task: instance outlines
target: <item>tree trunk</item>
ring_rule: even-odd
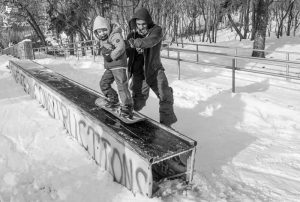
[[[296,31],[299,26],[298,19],[298,14],[299,16],[300,11],[297,11],[297,12],[294,18],[294,25],[293,36],[296,36]]]
[[[289,36],[290,36],[291,29],[293,18],[294,18],[293,13],[294,5],[294,1],[293,1],[290,9],[289,12],[287,26],[287,31],[286,35]]]
[[[283,15],[284,10],[283,12],[282,10],[282,19],[281,17],[279,25],[278,29],[277,38],[282,37],[283,33],[283,23],[285,19],[290,13],[292,9],[294,4],[294,0],[290,1],[289,0],[289,5],[287,9],[285,14]]]
[[[250,0],[247,0],[245,11],[244,20],[244,33],[243,38],[246,39],[247,37],[247,35],[249,31],[249,22],[250,6]]]
[[[31,26],[33,28],[37,35],[40,39],[42,43],[43,46],[47,46],[47,44],[45,38],[43,34],[39,28],[38,25],[36,25],[28,19],[27,21]]]
[[[30,12],[29,10],[24,7],[22,7],[26,12],[26,13],[29,18],[28,20],[27,18],[27,21],[35,31],[40,39],[43,45],[45,46],[47,45],[44,34],[43,33],[37,23],[34,17]],[[23,6],[22,4],[19,5]]]
[[[209,39],[209,43],[211,43],[211,38],[210,34],[211,30],[211,11],[210,4],[207,12],[207,20],[206,27],[207,25],[206,29],[207,33],[206,31],[207,35],[207,42]]]
[[[70,35],[70,42],[71,42],[69,46],[70,50],[70,55],[74,55],[74,46],[75,48],[74,43],[74,36],[72,32]]]
[[[203,13],[204,25],[203,29],[204,27],[203,31],[202,40],[202,42],[204,42],[207,30],[207,18],[205,17],[205,13]]]
[[[243,36],[241,32],[236,25],[233,20],[230,14],[228,13],[227,15],[230,22],[233,27],[238,35],[239,35],[240,39],[241,40],[242,40],[244,36]]]
[[[164,35],[164,39],[163,39],[164,41],[166,36],[167,30],[167,13],[164,13],[162,16],[163,20],[162,18],[162,30]]]
[[[180,38],[182,47],[183,49],[183,19],[181,19],[180,22],[181,22],[180,25],[180,32],[179,35],[180,33]]]
[[[199,32],[199,41],[201,41],[201,17],[199,16],[198,24],[199,28],[198,26]]]
[[[206,12],[206,7],[203,2],[202,2],[200,7],[202,16],[203,16],[204,23],[202,37],[201,41],[204,42],[207,30],[207,19],[206,14],[205,10]],[[199,19],[199,24],[201,23],[201,19]]]
[[[283,16],[280,20],[278,27],[277,36],[277,38],[282,37],[283,27],[283,22],[284,18]]]
[[[271,35],[272,27],[272,23],[269,23],[267,31],[268,35],[269,38]],[[271,21],[272,21],[272,20],[271,19]]]
[[[80,34],[80,40],[82,41],[81,44],[81,50],[82,56],[85,56],[86,55],[85,46],[86,46],[84,40],[84,38],[82,34]]]
[[[214,43],[218,42],[217,41],[217,36],[219,21],[219,14],[217,13],[219,13],[216,9],[215,18],[214,28],[215,32],[214,30],[214,37],[213,35],[214,39]]]
[[[178,29],[179,19],[178,15],[175,14],[174,19],[174,39],[176,40],[173,40],[177,42],[178,34]]]
[[[257,27],[256,17],[257,13],[256,15],[257,6],[257,2],[256,1],[258,0],[253,0],[252,5],[252,24],[251,37],[251,41],[255,39],[255,35]]]
[[[194,41],[196,41],[196,35],[197,33],[196,34],[197,30],[196,32],[197,27],[196,24],[197,20],[196,22],[196,16],[193,20],[193,31]]]
[[[255,18],[256,25],[255,23],[256,30],[255,34],[254,39],[253,49],[264,50],[265,48],[265,43],[266,33],[268,22],[269,17],[268,13],[268,9],[270,2],[270,0],[258,0],[257,6],[256,6],[254,11],[256,20]],[[265,56],[265,52],[257,51],[253,50],[252,55],[254,57],[260,57],[264,58]]]

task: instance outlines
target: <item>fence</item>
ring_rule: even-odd
[[[32,42],[30,41],[23,41],[13,46],[3,49],[2,52],[4,54],[11,55],[20,59],[33,59],[32,48]]]
[[[280,77],[283,77],[287,79],[291,79],[300,80],[300,62],[296,61],[290,61],[290,54],[296,55],[300,55],[300,53],[296,52],[274,51],[259,50],[253,49],[248,49],[237,47],[222,46],[197,44],[181,43],[182,47],[184,45],[188,45],[195,46],[196,50],[185,49],[179,48],[170,48],[171,43],[166,41],[163,51],[167,51],[167,54],[161,56],[164,58],[175,60],[177,61],[178,71],[178,80],[181,76],[181,62],[185,62],[208,65],[216,67],[228,68],[232,69],[232,91],[235,92],[235,71],[245,71],[254,73],[263,74]],[[259,58],[255,57],[244,56],[241,54],[239,54],[239,50],[256,51],[261,51],[266,53],[279,54],[285,54],[287,58],[283,59]],[[222,64],[204,62],[199,60],[199,55],[204,55],[215,56],[229,59],[229,62],[222,61]],[[267,70],[264,66],[254,69],[245,68],[241,63],[238,67],[238,62],[240,63],[243,61],[247,61],[258,62],[263,65],[264,63],[271,64],[271,68]],[[220,53],[199,50],[199,47],[211,47],[224,49],[228,52],[228,50],[233,50],[232,53]],[[196,60],[182,59],[180,53],[186,53],[196,55]],[[176,53],[175,57],[170,55],[170,51]]]
[[[171,59],[177,61],[178,75],[179,80],[181,77],[181,62],[184,62],[209,65],[211,66],[232,69],[232,91],[235,92],[235,71],[243,71],[280,77],[283,77],[289,80],[290,79],[300,80],[300,62],[291,59],[291,55],[300,55],[300,53],[296,52],[274,51],[262,50],[238,47],[224,46],[203,44],[176,43],[177,46],[181,44],[182,48],[177,48],[171,47],[172,43],[170,42],[163,42],[162,55],[163,58]],[[66,58],[70,55],[76,55],[77,59],[88,54],[92,55],[95,61],[97,55],[99,55],[100,48],[95,40],[91,40],[89,41],[82,41],[58,47],[42,47],[33,49],[33,54],[35,59],[51,56],[56,57],[64,57]],[[248,55],[253,51],[258,51],[275,54],[280,54],[286,57],[283,59],[263,58],[251,57]],[[228,58],[220,64],[211,62],[208,63],[201,60],[200,55]],[[259,62],[259,65],[269,64],[268,69],[263,66],[256,66],[249,68],[245,67],[246,62]],[[186,53],[189,57],[194,55],[197,57],[193,60],[189,59],[182,59],[182,53]],[[197,48],[195,50],[187,49],[183,49],[184,46],[193,46]],[[208,51],[209,48],[214,48],[214,51]],[[201,50],[205,47],[205,51]]]
[[[99,53],[100,49],[99,45],[97,45],[97,41],[93,40],[89,40],[91,41],[83,41],[67,44],[65,44],[61,46],[50,46],[37,48],[33,48],[34,59],[38,59],[46,57],[50,57],[48,56],[51,55],[56,58],[57,57],[65,57],[65,58],[71,55],[72,55],[76,56],[79,61],[80,56],[81,57],[89,54],[93,56],[95,61],[95,57],[100,54]]]

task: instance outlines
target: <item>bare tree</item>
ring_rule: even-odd
[[[28,23],[33,29],[43,45],[46,45],[46,42],[44,34],[41,28],[46,20],[42,7],[43,9],[45,5],[45,1],[31,0],[13,0],[15,1],[11,1],[11,5],[18,9],[18,12],[13,14],[14,16],[22,19],[28,22]],[[4,1],[0,2],[4,4]]]
[[[277,22],[277,31],[276,35],[278,39],[280,37],[283,35],[283,31],[284,23],[285,19],[289,16],[290,20],[290,24],[291,23],[292,15],[292,11],[294,4],[294,0],[290,0],[286,1],[278,1],[274,2],[273,6],[275,7],[274,12],[275,17]],[[291,24],[289,26],[289,30],[291,25]]]
[[[265,49],[265,45],[266,33],[269,17],[269,13],[268,11],[269,7],[272,2],[272,0],[253,0],[254,6],[253,14],[255,17],[254,16],[254,21],[252,24],[252,29],[254,29],[255,30],[254,37],[253,49],[263,50]],[[254,57],[265,57],[265,53],[262,51],[258,51],[254,50],[252,53],[253,58]]]

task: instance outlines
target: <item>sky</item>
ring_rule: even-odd
[[[148,201],[153,202],[162,201],[297,201],[300,197],[300,123],[300,81],[243,72],[236,72],[236,93],[231,92],[231,70],[192,63],[181,63],[181,79],[178,81],[177,61],[162,59],[170,85],[174,92],[174,106],[178,121],[173,128],[198,142],[195,160],[195,172],[193,182],[187,187],[182,187],[175,181],[164,182],[161,193],[151,199],[137,194],[135,195],[124,187],[114,182],[109,173],[97,166],[87,153],[66,131],[58,120],[52,119],[41,105],[24,92],[14,80],[6,67],[11,57],[2,55],[0,61],[0,201],[70,201],[74,202],[85,201]],[[94,61],[91,57],[79,58],[68,57],[68,58],[52,58],[36,59],[37,62],[99,92],[99,81],[104,70],[102,58],[98,58]],[[274,51],[286,51],[297,52],[300,47],[300,38],[286,37],[279,39],[268,38],[266,48],[271,51],[266,57],[282,59],[286,55]],[[279,67],[272,64],[263,64],[252,61],[238,61],[238,65],[247,68],[268,71],[285,71],[285,67]],[[158,121],[158,100],[152,91],[146,106],[141,112]],[[200,61],[221,64],[230,64],[230,60],[215,56],[199,55]],[[223,40],[216,44],[251,48],[252,41]],[[205,47],[205,51],[221,52],[225,50]],[[300,55],[290,54],[290,60],[300,60]],[[240,49],[241,53],[250,55],[249,49]],[[195,55],[182,54],[183,58],[195,58]],[[297,74],[300,68],[292,68]],[[192,45],[183,48],[192,49]]]

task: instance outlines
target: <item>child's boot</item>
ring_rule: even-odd
[[[133,107],[131,106],[121,106],[120,112],[120,116],[121,116],[128,119],[132,119],[133,117]]]

